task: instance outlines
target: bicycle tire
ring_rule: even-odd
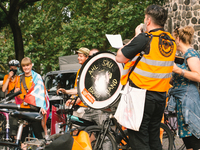
[[[168,126],[162,123],[160,125],[161,131],[163,131],[163,134],[161,139],[162,149],[163,150],[173,150],[173,136],[171,131],[168,127]]]
[[[11,147],[7,146],[0,146],[0,150],[20,150],[20,148]]]
[[[102,132],[101,134],[102,127],[95,125],[94,126],[90,126],[85,129],[85,130],[89,135],[92,141],[91,143],[92,147],[93,150],[96,150],[93,148],[97,145],[98,146],[100,144],[101,140],[97,143],[96,142],[97,137],[100,136],[101,139],[102,135]],[[114,137],[110,131],[107,131],[106,136],[104,139],[103,146],[101,149],[102,150],[117,150],[117,144]],[[95,140],[92,140],[93,139]]]
[[[6,123],[6,117],[2,114],[0,114],[0,139],[6,138],[5,137]]]
[[[166,125],[161,123],[160,125],[161,131],[163,128],[163,135],[161,140],[162,142],[162,150],[173,150],[173,136],[170,129]],[[126,134],[128,138],[128,134],[127,130],[124,130],[125,136]],[[131,149],[131,148],[125,145],[124,147],[126,147],[126,149]],[[182,150],[181,148],[180,150]]]
[[[174,137],[173,142],[173,150],[186,150],[186,148],[183,142],[182,138],[180,138],[176,135],[174,135],[173,139]]]

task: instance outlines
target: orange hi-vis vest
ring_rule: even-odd
[[[135,68],[132,72],[129,77],[132,82],[137,86],[140,88],[145,89],[150,91],[165,92],[170,88],[170,84],[169,84],[172,72],[175,57],[176,49],[176,45],[174,39],[171,35],[170,33],[160,30],[148,33],[151,37],[150,46],[150,50],[148,54],[144,54],[140,61],[138,63]],[[130,62],[126,63],[124,68],[126,73],[127,72],[131,70],[126,71],[128,70],[125,69],[130,69],[130,67],[134,65],[135,61],[139,55],[136,55]],[[122,76],[121,81],[122,85],[124,85],[127,81],[127,74]]]
[[[77,89],[77,82],[80,70],[80,68],[77,72],[75,81],[74,88]],[[81,100],[77,105],[84,107],[88,107],[85,105],[84,104]],[[75,95],[78,96],[78,95],[79,94]],[[73,97],[74,97],[74,96],[73,95]]]

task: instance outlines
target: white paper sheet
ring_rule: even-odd
[[[123,43],[122,38],[120,34],[115,35],[111,34],[106,34],[106,36],[109,42],[112,47],[118,49],[122,47],[123,45]]]

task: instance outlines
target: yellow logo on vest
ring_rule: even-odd
[[[159,50],[161,54],[165,57],[170,57],[172,55],[174,48],[174,44],[172,40],[166,33],[163,33],[159,35]]]

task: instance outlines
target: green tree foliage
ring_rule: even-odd
[[[20,15],[21,21],[20,25],[23,32],[24,45],[25,55],[29,57],[33,60],[35,71],[45,73],[49,71],[59,69],[58,61],[58,57],[60,56],[72,54],[70,47],[70,37],[66,37],[64,40],[62,37],[66,32],[62,29],[62,24],[69,22],[69,17],[67,8],[65,3],[59,3],[59,1],[43,1],[37,3],[33,6],[29,7],[25,12]]]
[[[63,29],[67,32],[66,36],[70,36],[73,44],[71,48],[76,49],[83,46],[90,48],[97,48],[103,51],[111,49],[111,48],[104,34],[121,34],[123,39],[133,37],[135,27],[143,21],[144,15],[144,8],[151,3],[147,1],[143,2],[139,1],[124,0],[120,1],[116,0],[102,0],[98,1],[94,0],[80,0],[78,1],[71,1],[68,6],[72,17],[70,23],[63,24]]]
[[[16,59],[21,60],[24,56],[24,51],[23,46],[22,35],[18,20],[18,15],[20,11],[21,10],[25,9],[29,4],[33,4],[35,2],[39,0],[1,0],[0,3],[0,9],[1,7],[0,16],[0,29],[8,24],[9,24],[13,34],[14,44],[15,49],[15,53]]]
[[[18,18],[20,27],[22,32],[22,36],[24,47],[24,51],[25,55],[31,58],[34,64],[34,67],[37,72],[47,73],[46,72],[58,69],[58,57],[72,54],[81,47],[93,48],[97,48],[102,51],[108,51],[106,50],[117,51],[111,47],[104,34],[121,34],[123,39],[129,38],[129,39],[133,37],[135,28],[138,24],[142,23],[144,18],[144,11],[147,6],[152,3],[152,1],[130,0],[98,0],[100,1],[92,0],[51,0],[41,0],[31,5],[27,5],[26,8],[19,12]],[[12,39],[13,41],[12,30],[8,27],[2,29],[0,36],[0,45],[2,53],[0,55],[6,59],[11,58],[14,53]],[[155,1],[159,3],[161,1]]]

